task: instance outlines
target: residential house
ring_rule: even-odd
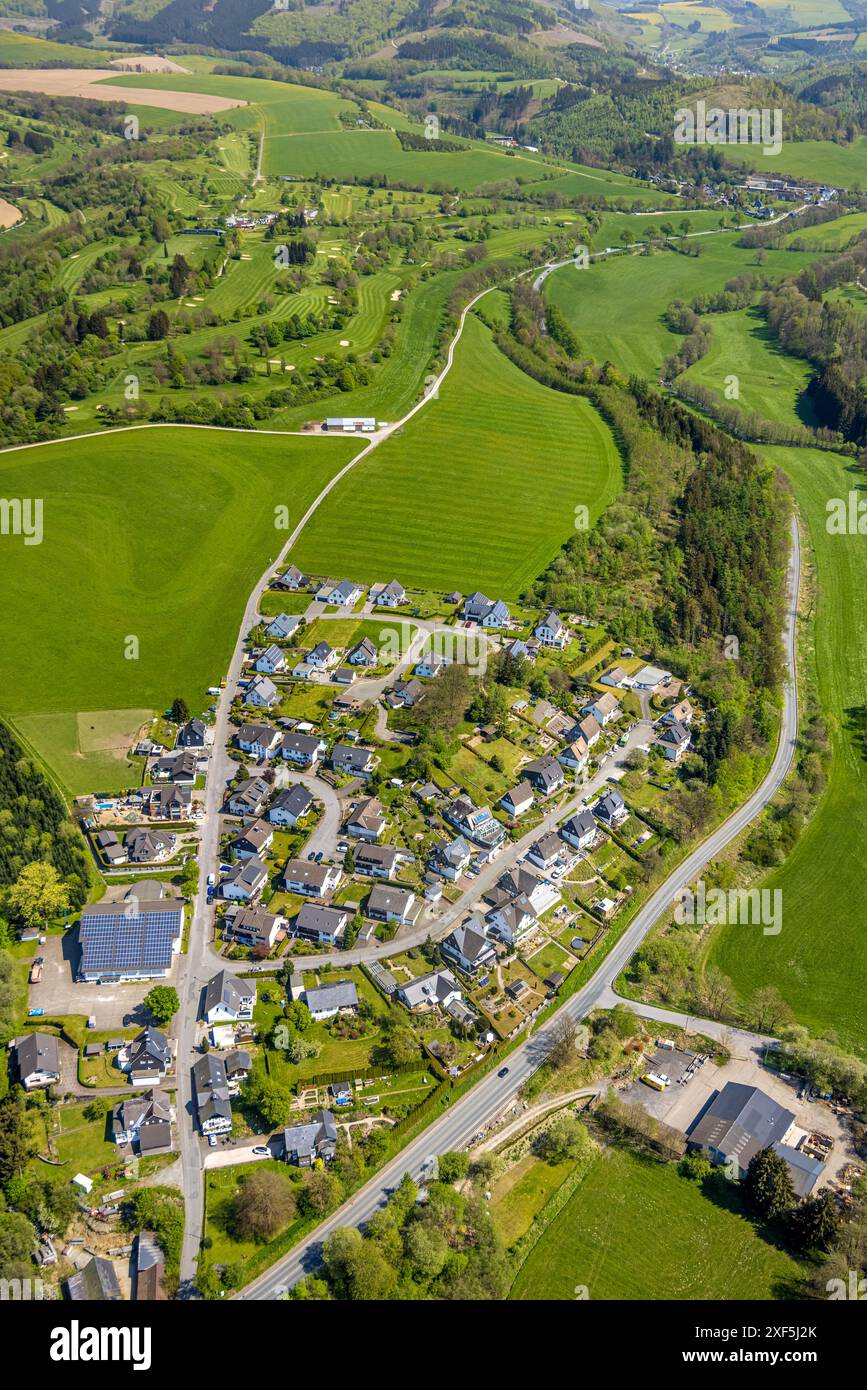
[[[619,791],[613,789],[600,798],[594,806],[593,813],[597,819],[608,828],[616,828],[628,818],[629,811]]]
[[[285,919],[282,915],[271,913],[260,907],[254,906],[241,906],[223,919],[223,934],[230,939],[254,948],[271,949],[285,924]]]
[[[528,762],[522,770],[534,787],[536,791],[545,797],[552,795],[562,787],[565,781],[564,769],[554,757],[544,756]]]
[[[125,839],[126,854],[130,863],[136,864],[141,863],[161,862],[169,858],[174,854],[177,844],[177,836],[172,832],[141,827],[128,830]]]
[[[227,1080],[229,1084],[230,1095],[237,1094],[241,1083],[248,1079],[252,1066],[252,1057],[250,1052],[245,1049],[232,1049],[226,1053],[223,1059],[226,1071]]]
[[[402,864],[410,862],[411,857],[406,851],[389,845],[363,844],[355,850],[355,869],[357,873],[373,877],[391,879]]]
[[[386,922],[404,924],[413,922],[418,915],[421,907],[413,891],[390,886],[376,886],[370,892],[367,899],[366,914],[370,918]]]
[[[165,1301],[168,1296],[164,1285],[165,1271],[165,1258],[161,1247],[154,1233],[144,1230],[138,1233],[135,1243],[135,1284],[134,1297],[135,1301]]]
[[[462,995],[456,979],[450,970],[443,969],[415,979],[398,987],[397,996],[410,1011],[429,1011],[439,1008],[443,1008],[454,999],[460,999]]]
[[[379,590],[376,596],[376,602],[379,607],[395,608],[399,607],[407,602],[407,597],[405,589],[397,580],[393,579]]]
[[[549,832],[540,837],[530,848],[527,855],[528,860],[540,869],[547,871],[556,863],[564,847],[557,833]]]
[[[295,565],[290,565],[287,570],[272,580],[273,587],[290,591],[295,591],[306,586],[309,581]]]
[[[197,1117],[201,1133],[205,1135],[229,1133],[232,1126],[232,1117],[229,1084],[224,1060],[211,1050],[200,1058],[192,1067],[192,1074],[195,1086]]]
[[[317,1023],[337,1015],[354,1012],[358,1006],[358,998],[355,984],[351,981],[341,981],[305,989],[304,998],[312,1018]]]
[[[627,683],[629,678],[625,669],[618,665],[610,668],[599,678],[599,683],[614,688],[621,688]]]
[[[15,1059],[19,1080],[24,1089],[28,1091],[51,1086],[58,1082],[61,1076],[60,1058],[57,1038],[52,1035],[32,1033],[18,1040],[14,1045]]]
[[[523,894],[491,910],[486,916],[491,932],[507,944],[511,945],[518,941],[537,924],[537,916],[528,899]]]
[[[251,681],[247,687],[244,696],[244,703],[260,708],[269,709],[279,703],[280,697],[278,690],[268,676],[261,675]]]
[[[621,707],[618,701],[609,691],[596,697],[583,706],[582,715],[591,715],[596,721],[598,725],[604,728],[621,713]],[[580,732],[584,732],[583,728],[579,727]],[[588,744],[592,741],[588,738]]]
[[[319,760],[326,750],[326,743],[317,735],[307,735],[294,732],[287,732],[283,736],[279,751],[284,758],[299,766],[306,767],[311,767]]]
[[[563,623],[559,613],[555,610],[550,610],[547,614],[534,628],[534,636],[546,647],[558,649],[562,649],[568,644],[570,633]]]
[[[80,957],[78,979],[87,983],[116,983],[167,977],[171,970],[174,956],[179,952],[183,933],[184,903],[178,899],[159,899],[149,904],[142,891],[144,885],[136,885],[136,890],[126,903],[102,902],[87,905],[82,912],[79,928]]]
[[[121,844],[115,832],[111,830],[102,830],[93,838],[103,860],[110,865],[115,865],[125,862],[127,858],[127,851]]]
[[[460,834],[489,851],[497,850],[502,844],[506,835],[505,829],[496,819],[488,807],[477,808],[467,796],[459,796],[448,804],[444,812],[444,817]]]
[[[272,828],[267,822],[260,820],[252,824],[230,841],[232,851],[238,859],[247,859],[266,854],[273,842],[274,832]]]
[[[472,915],[452,931],[440,944],[440,952],[450,962],[468,976],[475,977],[492,967],[496,959],[496,948],[488,936],[484,921],[479,915]]]
[[[351,581],[344,579],[332,588],[326,597],[329,605],[353,608],[364,595],[364,589]]]
[[[152,780],[173,782],[178,784],[190,786],[194,785],[198,772],[198,757],[194,750],[177,750],[159,758],[147,769]]]
[[[415,667],[414,674],[419,677],[426,678],[435,678],[439,676],[449,663],[447,659],[443,654],[430,650],[422,655]]]
[[[690,729],[679,721],[675,721],[664,728],[657,741],[667,759],[674,762],[679,762],[689,748],[691,738]]]
[[[302,1167],[310,1167],[317,1158],[328,1164],[335,1157],[337,1146],[337,1131],[333,1115],[330,1111],[322,1110],[314,1119],[313,1123],[288,1127],[283,1131],[285,1162]]]
[[[662,716],[662,722],[666,724],[671,724],[678,722],[688,727],[691,723],[694,717],[694,712],[689,700],[683,699],[676,704]]]
[[[274,824],[295,828],[304,817],[309,814],[314,802],[313,794],[300,782],[279,790],[267,811],[267,819]]]
[[[345,907],[327,907],[305,902],[296,916],[293,927],[293,934],[303,939],[322,945],[337,945],[343,939],[348,925],[352,919],[353,913]]]
[[[287,664],[285,655],[279,646],[272,644],[261,653],[256,660],[255,665],[256,670],[267,675],[272,675],[283,670]]]
[[[340,867],[324,863],[317,863],[296,858],[287,860],[283,876],[283,885],[286,891],[300,893],[308,896],[322,898],[336,889],[342,879],[342,871]]]
[[[346,832],[351,836],[369,841],[377,841],[389,825],[389,820],[380,801],[374,797],[369,797],[357,802],[347,818],[345,825]]]
[[[282,612],[270,622],[266,628],[266,635],[276,640],[288,640],[301,624],[303,620],[301,615],[290,615]]]
[[[330,678],[332,683],[344,685],[350,685],[354,683],[358,676],[358,672],[356,668],[344,665],[345,666],[338,666],[333,672]]]
[[[271,792],[270,783],[260,777],[251,777],[240,781],[231,787],[224,807],[230,814],[241,817],[251,816],[256,818],[262,813]]]
[[[371,774],[379,764],[379,758],[372,749],[354,745],[338,743],[334,745],[331,755],[331,763],[334,770],[354,777],[365,777]]]
[[[503,645],[502,650],[505,655],[512,660],[525,660],[532,663],[537,659],[540,642],[537,638],[532,638],[526,642],[522,639],[513,639]]]
[[[203,1008],[203,1016],[209,1025],[224,1023],[233,1023],[251,1019],[256,1000],[256,986],[254,981],[242,980],[224,968],[210,979],[205,990]]]
[[[249,754],[257,761],[263,761],[276,755],[281,745],[282,735],[280,731],[269,725],[261,723],[245,723],[238,730],[235,736],[235,744],[242,751]]]
[[[308,652],[305,660],[306,665],[317,670],[325,670],[337,664],[339,660],[339,653],[324,640],[319,642]]]
[[[572,735],[573,739],[582,738],[586,744],[588,748],[592,748],[601,736],[601,727],[593,714],[587,714],[575,725]]]
[[[436,870],[444,877],[452,881],[457,881],[470,865],[473,853],[472,847],[464,836],[457,836],[454,840],[447,844],[439,846],[434,863]]]
[[[180,727],[177,734],[175,746],[179,748],[196,749],[200,750],[204,749],[208,740],[208,727],[200,718],[192,718],[184,725]]]
[[[593,844],[598,832],[598,828],[593,816],[589,810],[584,809],[569,818],[560,826],[560,834],[567,844],[578,850],[586,850]]]
[[[513,818],[518,818],[523,815],[532,807],[534,799],[533,789],[528,780],[524,779],[515,787],[505,793],[500,802],[507,815]]]
[[[501,630],[509,626],[510,619],[509,610],[501,600],[492,601],[483,594],[477,591],[464,600],[462,615],[463,619],[468,622],[473,622],[485,628]]]
[[[192,789],[189,785],[166,784],[155,786],[146,786],[141,788],[142,811],[148,818],[181,821],[191,819],[193,803]]]
[[[378,659],[378,651],[374,643],[369,638],[364,637],[348,652],[347,662],[354,666],[369,667],[376,666]]]
[[[116,1145],[135,1145],[142,1156],[171,1151],[172,1145],[171,1123],[175,1116],[169,1094],[159,1089],[152,1090],[124,1099],[112,1111],[112,1136]]]
[[[542,878],[524,864],[519,864],[500,876],[495,887],[484,894],[484,900],[492,906],[497,907],[517,897],[525,897],[537,915],[541,915],[560,899],[560,894],[554,885]]]
[[[220,882],[220,894],[228,900],[252,903],[258,900],[270,880],[267,866],[255,855],[244,860],[232,870],[230,874]]]
[[[171,1069],[173,1059],[172,1046],[164,1032],[152,1026],[148,1026],[120,1051],[117,1059],[119,1068],[129,1075],[131,1082],[152,1080],[158,1082],[162,1080]]]
[[[391,689],[386,695],[386,699],[391,708],[413,708],[425,694],[425,689],[418,679],[413,678],[407,681],[403,680],[396,681]]]
[[[563,766],[576,773],[583,772],[589,760],[589,746],[583,735],[579,733],[558,755],[558,759]]]

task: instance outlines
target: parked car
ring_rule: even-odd
[[[505,1066],[499,1070],[497,1074],[499,1078],[504,1078],[509,1072],[509,1067]]]
[[[270,1157],[270,1149],[266,1146],[256,1146],[251,1150],[254,1155]]]
[[[214,1147],[217,1145],[217,1138],[213,1133],[208,1136],[208,1142],[209,1146]]]

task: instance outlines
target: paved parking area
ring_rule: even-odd
[[[662,1072],[671,1077],[672,1085],[664,1092],[657,1092],[637,1080],[621,1094],[627,1102],[640,1102],[645,1109],[675,1129],[687,1133],[717,1092],[731,1081],[759,1088],[795,1115],[795,1123],[800,1131],[827,1133],[834,1141],[834,1147],[819,1185],[823,1186],[848,1163],[858,1161],[848,1131],[831,1106],[821,1101],[798,1101],[799,1084],[785,1079],[762,1066],[757,1053],[744,1057],[734,1057],[721,1068],[709,1060],[683,1084],[678,1084],[692,1058],[684,1052],[662,1050],[649,1057],[647,1070]]]
[[[39,983],[29,987],[29,1007],[43,1007],[46,1015],[75,1014],[96,1017],[96,1027],[100,1030],[123,1027],[126,1016],[136,1015],[131,1022],[146,1021],[142,1001],[154,983],[150,981],[126,985],[96,985],[75,983],[75,976],[80,952],[76,929],[61,936],[49,936],[44,946],[38,946],[36,953],[44,957],[43,975]]]

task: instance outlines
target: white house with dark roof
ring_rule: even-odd
[[[265,821],[259,820],[248,826],[231,840],[231,848],[235,856],[239,859],[247,859],[267,853],[273,843],[274,833],[272,826]]]
[[[491,932],[507,944],[511,945],[518,941],[537,925],[537,916],[528,899],[522,894],[489,911],[487,919]]]
[[[445,1008],[451,1001],[461,999],[462,993],[456,979],[450,970],[443,969],[415,979],[398,987],[397,996],[410,1011],[428,1011],[438,1008]]]
[[[555,610],[550,610],[534,629],[534,636],[546,647],[557,649],[562,649],[568,644],[570,633],[563,623],[559,613]]]
[[[507,815],[513,818],[518,818],[531,809],[534,801],[534,791],[529,781],[526,778],[501,796],[500,803]]]
[[[175,744],[176,748],[204,749],[209,739],[209,728],[200,718],[193,718],[178,729]]]
[[[488,936],[484,920],[479,915],[472,915],[452,931],[440,944],[441,954],[465,974],[474,977],[493,966],[496,959],[496,948]]]
[[[363,596],[365,591],[362,587],[349,580],[344,579],[339,582],[324,595],[326,602],[330,605],[345,607],[354,607]],[[324,592],[320,591],[317,597],[322,597]]]
[[[229,1084],[225,1064],[222,1058],[210,1051],[199,1059],[191,1068],[195,1087],[197,1117],[201,1132],[205,1135],[228,1133],[232,1126],[232,1116]]]
[[[336,889],[342,879],[342,869],[338,866],[295,858],[287,860],[283,875],[283,886],[287,891],[299,893],[308,896],[322,898]]]
[[[368,637],[364,637],[348,652],[347,662],[354,666],[368,667],[375,666],[378,660],[378,651],[374,643]]]
[[[586,850],[593,844],[599,831],[595,819],[589,810],[585,809],[569,817],[560,827],[560,834],[565,842],[574,849]]]
[[[270,784],[261,777],[245,778],[230,788],[225,805],[226,810],[233,815],[256,817],[260,815],[269,797],[271,790]]]
[[[213,976],[206,985],[203,1007],[203,1016],[209,1025],[238,1022],[251,1019],[256,1000],[256,985],[254,981],[242,980],[224,968]]]
[[[270,823],[295,828],[304,817],[309,814],[314,802],[313,794],[300,782],[279,790],[267,810],[267,817]]]
[[[334,745],[331,756],[331,764],[335,770],[350,776],[369,776],[379,764],[379,758],[372,749],[352,744],[343,744],[339,743]]]
[[[355,803],[345,822],[345,830],[350,836],[370,841],[378,840],[388,827],[389,820],[380,801],[374,797],[367,797]]]
[[[468,867],[472,859],[473,851],[471,845],[465,837],[460,835],[446,845],[441,845],[438,849],[435,862],[435,867],[440,874],[451,881],[456,881]]]
[[[244,860],[231,871],[231,873],[220,882],[220,893],[226,900],[253,903],[258,900],[268,883],[269,877],[267,866],[255,855]]]
[[[355,984],[351,981],[339,981],[304,990],[304,1000],[314,1021],[319,1022],[343,1013],[354,1012],[358,1006],[358,997]]]
[[[399,847],[372,843],[362,843],[354,852],[356,874],[379,878],[389,879],[395,876],[401,865],[411,862],[412,858],[409,852]]]
[[[555,865],[563,850],[563,843],[555,832],[548,832],[535,841],[528,851],[527,857],[530,862],[543,870],[547,871]]]
[[[223,936],[253,948],[261,947],[270,950],[273,946],[285,924],[285,919],[282,915],[271,913],[258,906],[240,906],[233,912],[228,912],[223,920]]]
[[[508,608],[502,600],[491,601],[482,593],[477,591],[469,596],[464,601],[462,616],[465,622],[473,622],[484,628],[489,629],[501,630],[508,627],[510,622],[510,616]]]
[[[290,591],[295,591],[305,586],[309,580],[294,564],[289,566],[287,570],[272,580],[272,586]]]
[[[392,608],[398,607],[406,603],[407,599],[405,588],[394,578],[379,590],[376,596],[376,602],[378,606]]]
[[[619,791],[615,788],[610,790],[597,801],[593,807],[593,813],[597,820],[609,828],[615,828],[624,822],[629,816],[629,811]]]
[[[261,675],[251,681],[247,687],[244,696],[244,702],[255,707],[269,709],[278,703],[280,698],[278,690],[268,676]]]
[[[604,728],[621,713],[621,706],[612,693],[606,692],[587,702],[582,708],[582,714],[592,716],[596,721],[598,725]]]
[[[266,629],[266,634],[270,637],[277,640],[288,640],[301,624],[303,620],[301,615],[292,615],[281,613],[271,620]]]
[[[28,1091],[51,1086],[60,1080],[61,1072],[58,1042],[56,1036],[38,1033],[33,1033],[20,1038],[14,1045],[15,1061],[19,1079],[24,1089]]]
[[[272,675],[283,670],[287,664],[285,655],[279,646],[272,644],[261,653],[256,660],[255,665],[256,670],[267,675]]]
[[[325,641],[320,641],[307,653],[306,664],[318,670],[324,670],[336,665],[339,660],[339,653]]]
[[[294,920],[293,927],[294,935],[321,945],[336,945],[343,939],[348,925],[352,919],[353,913],[346,907],[323,906],[312,903],[305,903],[300,909]]]
[[[368,896],[366,907],[366,915],[376,920],[391,923],[406,924],[414,921],[421,909],[421,904],[417,902],[416,895],[412,890],[400,888],[389,885],[378,885],[373,888]]]
[[[679,721],[675,721],[665,727],[658,737],[657,742],[667,759],[674,762],[679,762],[689,748],[691,738],[690,729]]]
[[[323,739],[317,735],[308,735],[295,732],[288,732],[283,735],[279,750],[281,756],[298,766],[309,767],[316,763],[322,756],[327,748]]]
[[[251,722],[242,724],[235,735],[236,746],[242,751],[250,755],[257,761],[263,761],[276,755],[281,745],[282,735],[280,731],[268,724]]]

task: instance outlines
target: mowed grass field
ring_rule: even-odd
[[[815,556],[818,589],[815,613],[815,659],[819,694],[833,743],[828,788],[813,818],[786,863],[760,885],[782,893],[782,931],[773,938],[743,927],[720,928],[713,936],[707,960],[731,977],[742,997],[749,998],[760,985],[775,984],[800,1021],[816,1033],[832,1028],[843,1045],[867,1051],[867,1022],[863,983],[867,976],[867,942],[863,890],[863,847],[867,840],[867,768],[860,721],[867,699],[867,552],[863,535],[830,535],[826,529],[828,499],[846,498],[851,490],[865,497],[863,475],[852,461],[824,451],[769,448],[761,452],[790,477]]]
[[[367,582],[394,573],[405,584],[424,588],[475,589],[514,600],[542,570],[574,528],[576,505],[585,504],[593,521],[620,489],[620,459],[608,427],[586,400],[548,390],[519,371],[497,350],[487,329],[471,314],[456,352],[454,366],[438,394],[399,434],[388,440],[333,490],[298,540],[295,562],[313,573],[339,572]]]
[[[296,521],[332,475],[358,451],[357,441],[317,440],[173,427],[132,431],[0,454],[0,489],[5,498],[41,498],[43,505],[43,543],[25,546],[23,537],[8,536],[3,540],[5,592],[9,595],[0,615],[0,711],[16,725],[73,793],[106,788],[125,779],[124,734],[134,734],[144,711],[161,711],[179,694],[196,710],[206,702],[206,689],[223,675],[249,592],[288,536],[275,527],[275,507],[284,506]]]
[[[683,374],[682,381],[699,383],[714,391],[723,401],[727,378],[737,375],[739,395],[738,405],[746,411],[756,411],[764,417],[787,425],[814,424],[814,415],[802,393],[806,390],[812,373],[810,365],[806,360],[793,357],[782,351],[758,310],[749,309],[732,313],[708,316],[704,321],[712,331],[712,342],[708,354]]]
[[[858,136],[852,143],[843,145],[830,141],[810,141],[796,142],[785,139],[785,124],[782,150],[777,155],[765,155],[760,145],[730,145],[725,147],[725,159],[751,171],[771,177],[787,175],[850,188],[867,186],[867,136]]]
[[[609,1149],[599,1155],[559,1216],[549,1226],[518,1273],[510,1298],[520,1300],[574,1301],[576,1285],[586,1285],[590,1300],[656,1300],[770,1299],[782,1295],[786,1284],[800,1275],[800,1267],[786,1253],[767,1243],[741,1212],[737,1192],[724,1193],[730,1206],[719,1205],[696,1185],[679,1176],[674,1166],[647,1161],[621,1150]]]
[[[568,264],[545,280],[544,296],[563,311],[587,352],[600,361],[610,360],[625,373],[655,377],[667,356],[678,349],[683,339],[667,328],[662,316],[675,298],[689,302],[698,295],[719,290],[732,278],[755,269],[755,252],[737,246],[738,233],[723,233],[700,238],[701,254],[695,258],[670,250],[651,255],[622,253],[592,263],[584,270]],[[776,279],[795,273],[817,259],[816,252],[769,250],[761,270]],[[646,235],[648,219],[635,215],[636,239]]]

